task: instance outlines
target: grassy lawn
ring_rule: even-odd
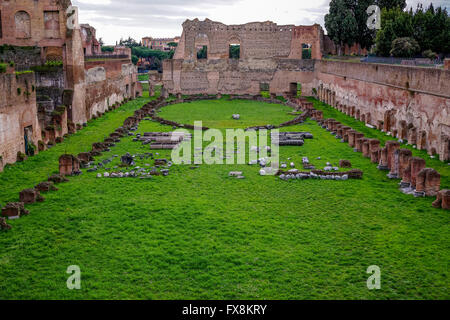
[[[254,126],[260,126],[269,124],[278,125],[282,123],[293,119],[293,115],[287,115],[294,109],[283,105],[263,103],[254,101],[240,100],[225,101],[223,100],[210,100],[206,101],[197,101],[188,103],[173,105],[163,108],[159,116],[165,119],[175,121],[179,123],[189,124],[193,125],[195,121],[202,120],[205,127],[221,129],[228,128],[246,128]],[[241,120],[235,120],[232,119],[233,114],[241,114]]]
[[[449,216],[447,212],[431,208],[431,198],[417,198],[399,193],[397,182],[390,180],[367,159],[336,139],[312,120],[304,124],[282,129],[286,131],[308,131],[314,134],[314,140],[307,140],[303,147],[281,147],[282,161],[292,161],[299,165],[303,156],[308,156],[317,167],[324,167],[327,161],[337,164],[340,159],[346,159],[365,173],[363,180],[337,181],[304,180],[286,182],[274,177],[260,177],[257,167],[242,165],[203,165],[193,171],[189,165],[171,167],[169,177],[156,177],[150,180],[96,178],[97,173],[84,173],[59,186],[59,191],[45,194],[46,202],[27,206],[31,212],[29,216],[11,222],[13,230],[0,234],[0,299],[344,299],[449,299]],[[142,98],[106,115],[53,149],[46,151],[24,163],[13,166],[0,175],[0,203],[17,199],[19,191],[43,180],[58,169],[57,157],[63,152],[76,153],[88,150],[91,144],[113,131],[124,119],[149,98]],[[292,110],[284,106],[244,101],[222,101],[197,102],[170,106],[162,110],[160,116],[183,123],[203,120],[205,126],[222,128],[281,123],[294,117],[286,114]],[[97,160],[129,152],[135,154],[150,152],[149,147],[132,142],[132,137],[127,137]],[[320,103],[315,106],[324,110],[327,117],[333,117],[377,138],[385,138],[382,134]],[[79,265],[82,273],[82,289],[71,291],[66,288],[66,268],[71,265]],[[380,266],[382,273],[382,290],[370,291],[366,288],[367,268],[372,265]],[[428,163],[442,173],[445,186],[449,187],[449,173],[447,164],[427,158]],[[151,121],[142,121],[138,133],[172,130]],[[242,170],[247,179],[241,180],[228,177],[228,171]],[[231,122],[232,113],[241,113],[241,122]],[[137,159],[137,165],[143,167],[154,162]],[[158,157],[170,157],[170,153],[164,150]]]

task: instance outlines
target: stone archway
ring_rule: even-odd
[[[196,36],[194,44],[194,49],[193,56],[194,54],[194,59],[202,60],[203,59],[208,59],[208,57],[210,49],[210,43],[208,35],[204,33],[200,33]]]
[[[14,15],[15,21],[15,37],[19,39],[26,39],[31,38],[31,19],[29,14],[25,11],[19,11]]]
[[[241,39],[236,35],[232,35],[228,40],[229,53],[228,58],[232,59],[236,59],[238,60],[244,57],[244,53],[242,44]]]

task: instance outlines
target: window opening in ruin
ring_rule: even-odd
[[[32,126],[27,126],[29,127],[24,128],[24,134],[25,150],[25,154],[29,156],[33,156],[34,154],[34,148],[31,147],[32,143],[32,135],[33,131]]]
[[[291,96],[296,97],[301,96],[302,92],[302,87],[301,83],[294,82],[296,83],[290,83],[290,88],[289,92]]]
[[[230,44],[229,49],[229,58],[232,59],[240,59],[240,44]]]
[[[312,59],[312,46],[311,44],[303,43],[302,46],[302,59]]]
[[[202,46],[197,48],[197,59],[199,60],[203,59],[207,59],[208,47],[206,46]]]
[[[18,11],[15,15],[15,32],[16,38],[21,39],[26,39],[31,38],[31,20],[30,16],[27,12],[23,11]]]
[[[270,84],[268,83],[260,83],[260,92],[262,96],[266,97],[270,97]]]

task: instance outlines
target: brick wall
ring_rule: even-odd
[[[24,136],[25,128],[32,127],[32,134],[29,139],[37,146],[38,142],[41,138],[41,130],[38,122],[36,101],[35,86],[34,74],[30,73],[16,76],[15,72],[4,74],[0,74],[0,92],[3,92],[0,96],[0,155],[2,158],[3,165],[16,162],[17,156],[17,152],[25,152],[25,143]],[[0,170],[2,170],[3,166],[0,166]]]

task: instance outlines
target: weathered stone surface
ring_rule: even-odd
[[[363,171],[358,169],[355,169],[351,170],[347,172],[349,179],[362,179],[363,177]]]
[[[404,171],[408,165],[409,161],[412,157],[412,153],[413,152],[408,149],[399,149],[394,152],[392,167],[390,172],[388,176],[392,179],[397,179],[402,178]]]
[[[367,139],[363,142],[362,146],[362,150],[363,156],[367,158],[371,158],[370,145],[370,140],[372,139]]]
[[[44,199],[37,190],[33,189],[24,189],[26,190],[22,190],[19,195],[20,197],[20,202],[22,202],[26,204],[31,204],[36,202],[40,202],[44,201]]]
[[[411,167],[411,184],[412,188],[415,188],[416,187],[417,179],[419,172],[426,167],[426,163],[424,159],[416,157],[412,157],[410,161]]]
[[[78,158],[72,155],[66,154],[62,155],[59,159],[59,169],[60,175],[64,175],[68,176],[75,175],[80,173],[80,162]]]
[[[80,161],[87,163],[93,161],[94,161],[94,159],[91,153],[87,152],[83,152],[85,153],[79,153],[77,157]]]
[[[356,138],[356,143],[355,150],[358,152],[363,152],[363,146],[366,141],[368,141],[368,139],[366,138],[362,137],[357,139]]]
[[[442,190],[439,192],[438,192],[436,201],[433,202],[433,207],[437,208],[441,208],[445,210],[450,210],[450,189],[445,189],[447,190]]]
[[[49,182],[43,182],[35,186],[35,190],[41,192],[45,192],[56,191],[58,190],[55,186],[53,182],[47,181]]]
[[[125,154],[125,155],[121,157],[121,161],[122,165],[129,166],[133,166],[134,164],[134,159],[130,153],[129,153]]]
[[[388,151],[387,147],[385,147],[379,150],[379,162],[378,169],[381,170],[389,170],[388,165]]]
[[[395,151],[399,149],[400,145],[399,142],[395,141],[387,141],[385,145],[387,149],[388,155],[388,168],[391,169],[394,161],[394,155]]]
[[[16,202],[14,203],[9,203],[3,208],[2,209],[2,216],[4,217],[13,218],[18,217],[29,214],[29,211],[24,208],[24,203],[22,202]]]
[[[342,136],[343,142],[348,142],[349,137],[348,136],[348,132],[349,132],[353,129],[350,127],[343,127],[342,130]]]
[[[348,160],[340,160],[339,163],[339,167],[342,168],[352,168],[352,165],[350,161]]]
[[[356,144],[356,135],[358,132],[354,130],[350,130],[348,133],[348,143],[350,147],[355,148]]]
[[[64,175],[56,174],[49,177],[48,181],[53,182],[55,184],[67,182],[69,181]]]
[[[372,164],[373,163],[379,163],[380,142],[380,141],[376,139],[370,139],[369,142],[369,151]]]
[[[428,197],[436,196],[440,189],[441,179],[441,175],[435,170],[430,168],[426,168],[421,170],[417,176],[416,181],[416,189],[415,191],[417,195],[421,193]]]

